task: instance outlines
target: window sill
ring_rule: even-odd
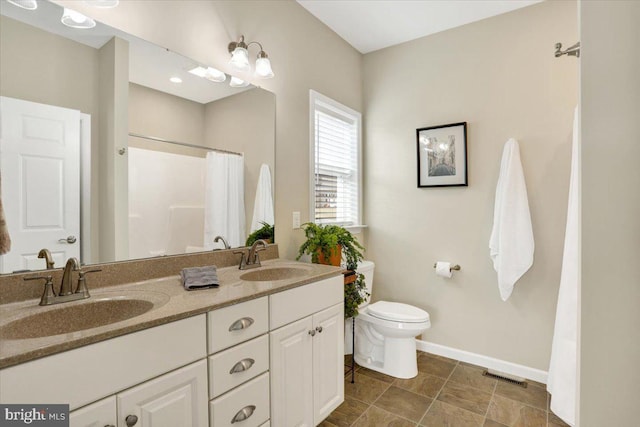
[[[346,229],[353,234],[358,234],[362,232],[362,229],[369,227],[366,225],[361,225],[363,224],[359,225],[356,225],[344,226],[345,230]]]

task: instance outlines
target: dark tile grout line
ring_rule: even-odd
[[[418,427],[420,425],[437,399],[447,383],[448,383],[451,377],[456,369],[459,365],[460,361],[455,361],[454,367],[453,368],[448,376],[445,380],[433,399],[427,410],[418,423]],[[430,354],[428,353],[423,353],[426,354]],[[441,378],[443,377],[439,377],[437,378]],[[452,360],[454,359],[449,359]]]

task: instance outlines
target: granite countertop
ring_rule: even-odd
[[[91,298],[83,300],[42,307],[38,305],[39,299],[23,301],[0,305],[0,368],[4,368],[39,358],[181,319],[204,313],[216,309],[261,297],[320,280],[341,275],[342,269],[338,267],[305,263],[279,259],[262,261],[262,268],[240,271],[237,266],[217,269],[221,287],[191,291],[185,291],[178,275],[91,290],[90,278],[88,282]],[[13,339],[16,328],[11,323],[33,315],[109,299],[128,299],[148,301],[154,305],[153,309],[141,315],[106,325],[68,333],[40,337],[36,327],[29,331],[30,338]],[[276,267],[294,267],[301,270],[301,276],[287,279],[268,281],[247,281],[240,279],[243,274]],[[81,325],[91,324],[92,309],[88,309],[76,318],[53,313],[49,320],[71,322]],[[137,309],[133,303],[131,309]]]

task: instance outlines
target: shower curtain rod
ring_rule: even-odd
[[[209,151],[211,151],[229,154],[243,156],[243,153],[240,153],[227,150],[208,147],[201,146],[193,144],[185,143],[176,141],[168,140],[162,138],[150,136],[143,135],[134,133],[128,133],[129,136],[158,142],[162,142],[191,148],[202,149]]]

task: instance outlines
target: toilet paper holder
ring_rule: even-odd
[[[451,272],[452,271],[454,270],[456,271],[460,271],[461,269],[460,265],[456,264],[450,267]],[[437,263],[434,263],[433,268],[435,268],[437,267]]]

